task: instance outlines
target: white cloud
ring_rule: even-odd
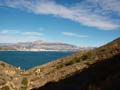
[[[19,33],[17,30],[0,30],[0,34],[14,34]]]
[[[62,34],[66,36],[70,36],[79,38],[88,37],[87,35],[81,35],[71,32],[62,32]]]
[[[24,31],[12,30],[0,30],[0,35],[9,35],[7,34],[11,35],[15,34],[13,35],[19,35],[17,34],[21,35],[32,36],[42,36],[44,34],[40,32],[37,32],[29,31],[30,32],[26,31],[28,32]]]
[[[42,36],[44,34],[40,32],[24,32],[21,34],[25,35],[34,36]]]
[[[64,6],[59,4],[54,1],[46,0],[37,0],[33,1],[29,0],[4,0],[4,2],[2,6],[6,6],[10,7],[23,9],[34,13],[37,14],[51,14],[56,16],[59,17],[72,20],[77,22],[83,25],[94,27],[96,27],[105,30],[112,30],[116,29],[120,27],[120,23],[119,21],[120,19],[114,19],[109,17],[109,12],[115,12],[116,14],[120,14],[120,8],[119,10],[120,1],[118,0],[85,0],[80,3],[77,4],[73,6],[73,5],[69,7]]]

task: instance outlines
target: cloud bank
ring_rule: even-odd
[[[27,32],[29,31],[24,31],[12,30],[0,30],[0,35],[12,35],[14,34],[18,35],[16,34],[20,35],[33,36],[42,36],[44,34],[40,32],[35,32],[31,31]]]
[[[30,31],[32,32],[28,31],[30,32],[25,31],[11,30],[0,30],[0,42],[4,43],[8,43],[15,42],[13,43],[18,42],[27,42],[31,41],[40,40],[44,34],[40,32],[36,32]]]
[[[75,5],[66,6],[58,3],[53,0],[18,0],[2,0],[2,4],[1,2],[0,6],[5,6],[15,8],[17,8],[31,12],[35,14],[54,15],[56,17],[58,17],[71,20],[80,23],[82,25],[91,27],[95,27],[104,30],[112,30],[120,28],[120,0],[83,0],[83,1],[79,3],[80,2],[73,4]],[[114,13],[116,17],[113,17],[113,13]]]

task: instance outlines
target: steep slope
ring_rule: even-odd
[[[96,63],[88,67],[90,68],[86,69],[85,69],[81,72],[77,72],[73,75],[64,79],[61,80],[57,82],[50,82],[48,83],[44,86],[37,89],[32,89],[35,90],[120,90],[119,83],[120,85],[120,70],[119,72],[120,66],[120,56],[115,56],[112,58],[106,60],[108,61],[104,61],[102,62]]]
[[[80,52],[73,55],[54,62],[52,62],[40,67],[36,67],[37,70],[41,70],[42,69],[44,71],[40,71],[39,75],[39,77],[42,73],[43,75],[42,79],[36,79],[37,83],[34,83],[34,86],[38,87],[39,85],[39,88],[35,88],[32,90],[118,90],[120,89],[119,85],[120,81],[120,71],[119,73],[120,65],[120,37],[112,42],[99,48],[93,50]],[[36,69],[33,68],[31,71]]]

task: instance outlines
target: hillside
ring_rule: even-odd
[[[70,56],[65,57],[48,63],[43,65],[34,67],[26,71],[19,70],[18,68],[11,66],[9,67],[13,67],[8,69],[8,68],[9,64],[2,62],[0,70],[3,70],[0,74],[1,75],[0,80],[0,90],[46,90],[118,90],[120,89],[118,84],[120,83],[120,71],[119,73],[120,65],[120,37],[112,42],[93,50],[87,50],[81,51],[77,53]],[[11,75],[6,75],[5,70],[7,69],[9,70],[6,72],[11,72],[12,68],[13,68],[14,73],[10,74]],[[2,85],[1,82],[3,82],[3,78],[5,82]],[[4,87],[10,88],[8,89],[4,89]],[[17,74],[16,72],[15,70],[17,70]],[[4,63],[5,65],[2,64]],[[3,76],[5,75],[6,77]],[[3,68],[4,65],[4,69]],[[10,80],[9,78],[10,76]]]
[[[54,62],[54,65],[53,63],[49,63],[47,66],[48,69],[46,70],[49,71],[44,78],[46,78],[46,80],[44,80],[44,84],[47,79],[47,83],[45,85],[41,86],[42,85],[41,83],[39,84],[40,88],[32,89],[35,90],[118,90],[120,89],[119,85],[120,81],[120,71],[119,73],[120,65],[120,37],[112,42],[99,48],[89,51],[85,51],[77,53],[75,55],[61,59],[61,62],[59,61]],[[55,69],[51,70],[52,68],[57,67],[56,71]],[[40,68],[46,67],[46,66],[44,66]],[[53,73],[50,73],[50,69],[51,71]],[[48,74],[50,75],[47,75]]]
[[[86,69],[86,68],[81,71],[79,71],[68,77],[63,79],[56,82],[55,81],[49,82],[43,86],[39,88],[33,89],[31,90],[120,90],[120,85],[119,87],[120,81],[120,63],[119,59],[120,61],[120,56],[117,55],[109,59],[104,59],[107,61],[103,61],[98,63],[93,64]]]

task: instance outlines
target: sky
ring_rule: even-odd
[[[42,40],[48,42],[61,42],[75,45],[85,47],[89,46],[96,47],[103,45],[119,37],[120,37],[120,0],[0,0],[0,43],[7,43],[26,42],[30,42],[38,40]]]

